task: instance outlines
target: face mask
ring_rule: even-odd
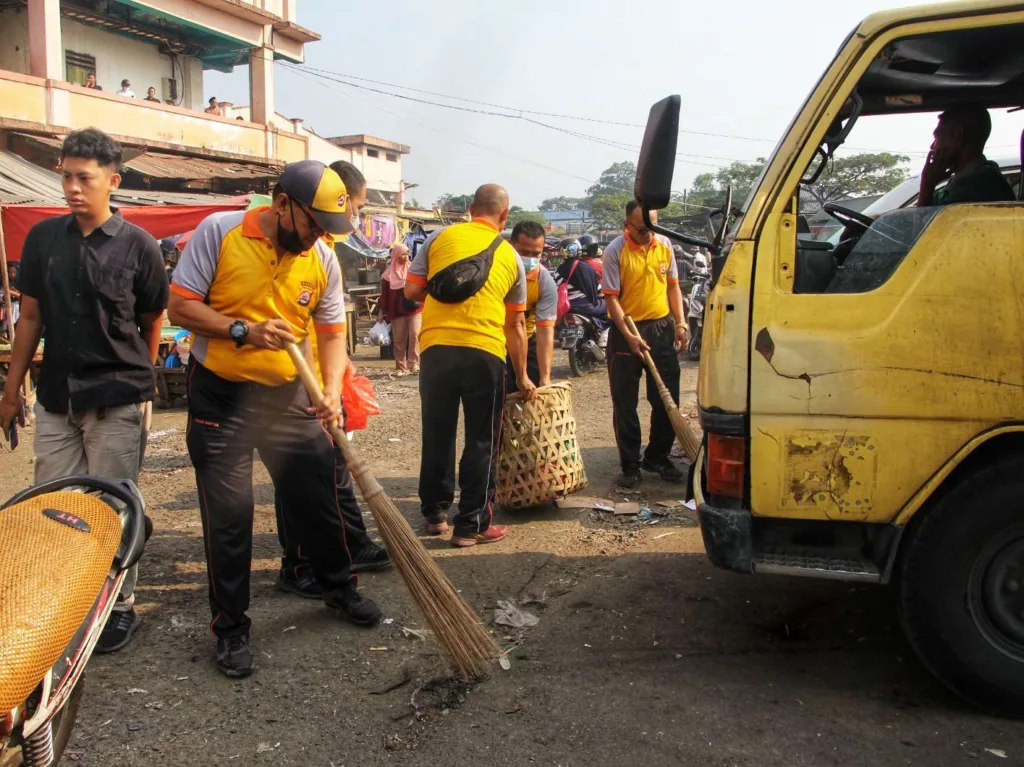
[[[523,263],[524,265],[525,271],[529,272],[536,268],[540,263],[540,258],[522,258]]]

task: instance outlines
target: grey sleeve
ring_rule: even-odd
[[[674,250],[670,240],[666,237],[659,235],[660,241],[669,249],[670,261],[668,273],[669,282],[673,281],[678,282],[679,277],[678,270],[678,265]]]
[[[619,294],[621,289],[620,274],[620,256],[623,245],[621,236],[615,240],[605,249],[602,260],[603,265],[602,288],[603,293],[615,296]]]
[[[557,287],[553,277],[546,268],[540,266],[539,277],[539,296],[535,311],[535,319],[537,323],[546,322],[552,323],[557,320]]]
[[[505,296],[505,305],[509,307],[518,307],[524,311],[527,300],[527,290],[524,264],[518,254],[514,254],[514,262],[516,266],[517,274],[516,280],[511,288]],[[512,249],[511,245],[507,246]]]
[[[409,269],[409,274],[419,278],[425,285],[428,278],[429,271],[428,266],[428,252],[433,242],[444,229],[440,229],[430,235],[427,239],[417,250],[416,255]]]
[[[312,314],[315,329],[320,332],[330,333],[339,332],[346,322],[346,316],[341,271],[337,257],[332,249],[321,240],[314,246],[324,268],[327,278],[327,285],[317,305]]]
[[[185,296],[202,300],[206,298],[215,277],[223,234],[226,230],[222,225],[225,214],[214,214],[203,220],[187,243],[177,265],[174,270],[172,280],[172,291]],[[226,214],[232,216],[236,214]]]

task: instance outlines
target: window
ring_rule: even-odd
[[[393,153],[386,153],[386,160],[389,162],[398,162],[398,155]]]
[[[373,158],[378,158],[379,156],[379,151],[375,149],[367,149],[367,156]]]
[[[96,72],[96,62],[95,57],[89,54],[75,52],[70,50],[66,50],[65,55],[66,77],[66,81],[73,84],[84,85],[86,82],[88,74]]]

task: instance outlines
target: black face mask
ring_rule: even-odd
[[[296,254],[302,253],[305,249],[301,238],[296,230],[288,230],[283,227],[279,218],[277,224],[277,241],[279,246],[289,253]],[[294,205],[290,199],[289,204],[292,217],[293,227],[295,223],[295,218]]]

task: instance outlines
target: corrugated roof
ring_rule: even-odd
[[[60,178],[57,174],[40,167],[8,151],[0,151],[0,202],[7,204],[28,203],[63,206],[65,202]]]

